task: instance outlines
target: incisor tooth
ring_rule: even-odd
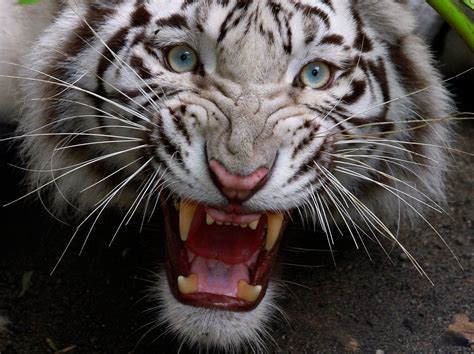
[[[267,251],[271,251],[276,243],[281,230],[284,218],[285,217],[281,214],[272,214],[274,213],[266,215],[268,216],[268,229],[266,235],[266,247],[265,247]]]
[[[241,224],[240,227],[243,228],[249,227],[248,226],[248,224]]]
[[[207,225],[211,225],[216,221],[208,214],[206,214],[206,221]]]
[[[250,223],[249,226],[252,230],[256,230],[257,227],[260,219],[256,220]]]
[[[224,223],[220,221],[216,221],[216,224],[219,225],[223,225]]]
[[[259,285],[255,286],[249,285],[245,280],[241,280],[238,282],[237,297],[248,302],[255,302],[258,298],[261,292],[262,288],[263,287]]]
[[[181,201],[180,206],[179,220],[179,224],[180,238],[184,242],[188,239],[190,227],[195,213],[198,205],[187,202]]]
[[[192,294],[196,293],[198,290],[198,275],[196,274],[192,274],[187,277],[181,276],[178,277],[178,287],[180,292],[185,295]]]

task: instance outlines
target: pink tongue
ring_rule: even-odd
[[[188,239],[185,244],[195,255],[209,259],[218,260],[229,265],[235,265],[249,261],[256,251],[260,249],[263,245],[263,223],[260,223],[256,230],[252,230],[248,227],[243,229],[239,226],[229,226],[213,224],[209,226],[205,221],[205,210],[201,205],[196,212],[190,230]]]
[[[245,280],[249,283],[249,276],[248,267],[244,264],[229,265],[216,260],[212,260],[197,256],[192,262],[190,272],[198,275],[199,283],[198,292],[202,293],[206,293],[233,297],[237,297],[237,285],[240,280]]]

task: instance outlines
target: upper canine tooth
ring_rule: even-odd
[[[206,221],[207,225],[211,225],[216,221],[208,214],[206,214]]]
[[[197,209],[197,205],[192,203],[181,201],[180,206],[179,220],[179,224],[180,238],[184,242],[188,239],[190,227],[195,213]]]
[[[267,251],[271,251],[276,243],[281,230],[284,218],[283,214],[278,213],[278,214],[271,213],[273,214],[267,214],[268,218],[268,228],[266,238],[266,245],[265,247]]]
[[[241,280],[238,282],[237,297],[248,302],[255,302],[258,298],[262,290],[262,286],[259,285],[255,286],[249,285],[245,280]]]
[[[181,276],[178,277],[178,287],[180,292],[185,295],[192,294],[196,293],[198,291],[198,287],[199,283],[197,274],[192,274],[187,277]]]
[[[259,222],[260,218],[250,223],[249,226],[252,230],[256,230],[257,227]]]

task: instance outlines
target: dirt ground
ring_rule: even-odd
[[[434,285],[418,273],[398,248],[391,249],[390,260],[377,245],[369,245],[371,260],[364,251],[355,249],[348,236],[339,238],[335,254],[337,268],[330,258],[323,236],[294,228],[287,233],[279,272],[286,294],[279,302],[288,317],[273,322],[273,342],[268,343],[272,352],[333,352],[352,351],[373,352],[380,350],[387,352],[474,351],[466,340],[448,334],[447,329],[456,314],[469,313],[474,321],[474,160],[471,156],[458,154],[450,176],[449,215],[429,214],[428,219],[443,236],[459,260],[463,270],[448,249],[427,225],[421,222],[412,227],[408,225],[401,231],[401,241],[421,264]],[[107,247],[113,228],[106,222],[98,226],[83,255],[79,258],[78,251],[82,242],[76,242],[54,275],[49,274],[73,232],[73,228],[61,225],[47,214],[39,203],[30,199],[0,211],[0,312],[8,315],[11,322],[8,333],[0,335],[0,353],[45,353],[58,351],[76,353],[176,353],[177,345],[173,339],[162,335],[160,327],[141,337],[152,325],[156,305],[147,298],[146,293],[160,257],[162,236],[157,225],[149,225],[141,235],[133,225],[123,232],[111,248]],[[1,205],[22,194],[18,184],[22,173],[6,165],[6,161],[14,161],[15,151],[1,145]],[[464,122],[458,126],[461,149],[473,153],[474,122]],[[314,251],[297,252],[292,247],[308,248]]]

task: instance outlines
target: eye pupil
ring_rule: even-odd
[[[169,65],[172,70],[178,73],[191,72],[197,67],[198,63],[198,58],[196,53],[193,49],[188,46],[184,45],[178,45],[170,49],[167,56],[167,61]]]
[[[320,61],[316,60],[311,62],[302,68],[299,77],[301,81],[300,82],[306,86],[315,89],[323,88],[330,82],[331,78],[331,69],[327,63]]]

